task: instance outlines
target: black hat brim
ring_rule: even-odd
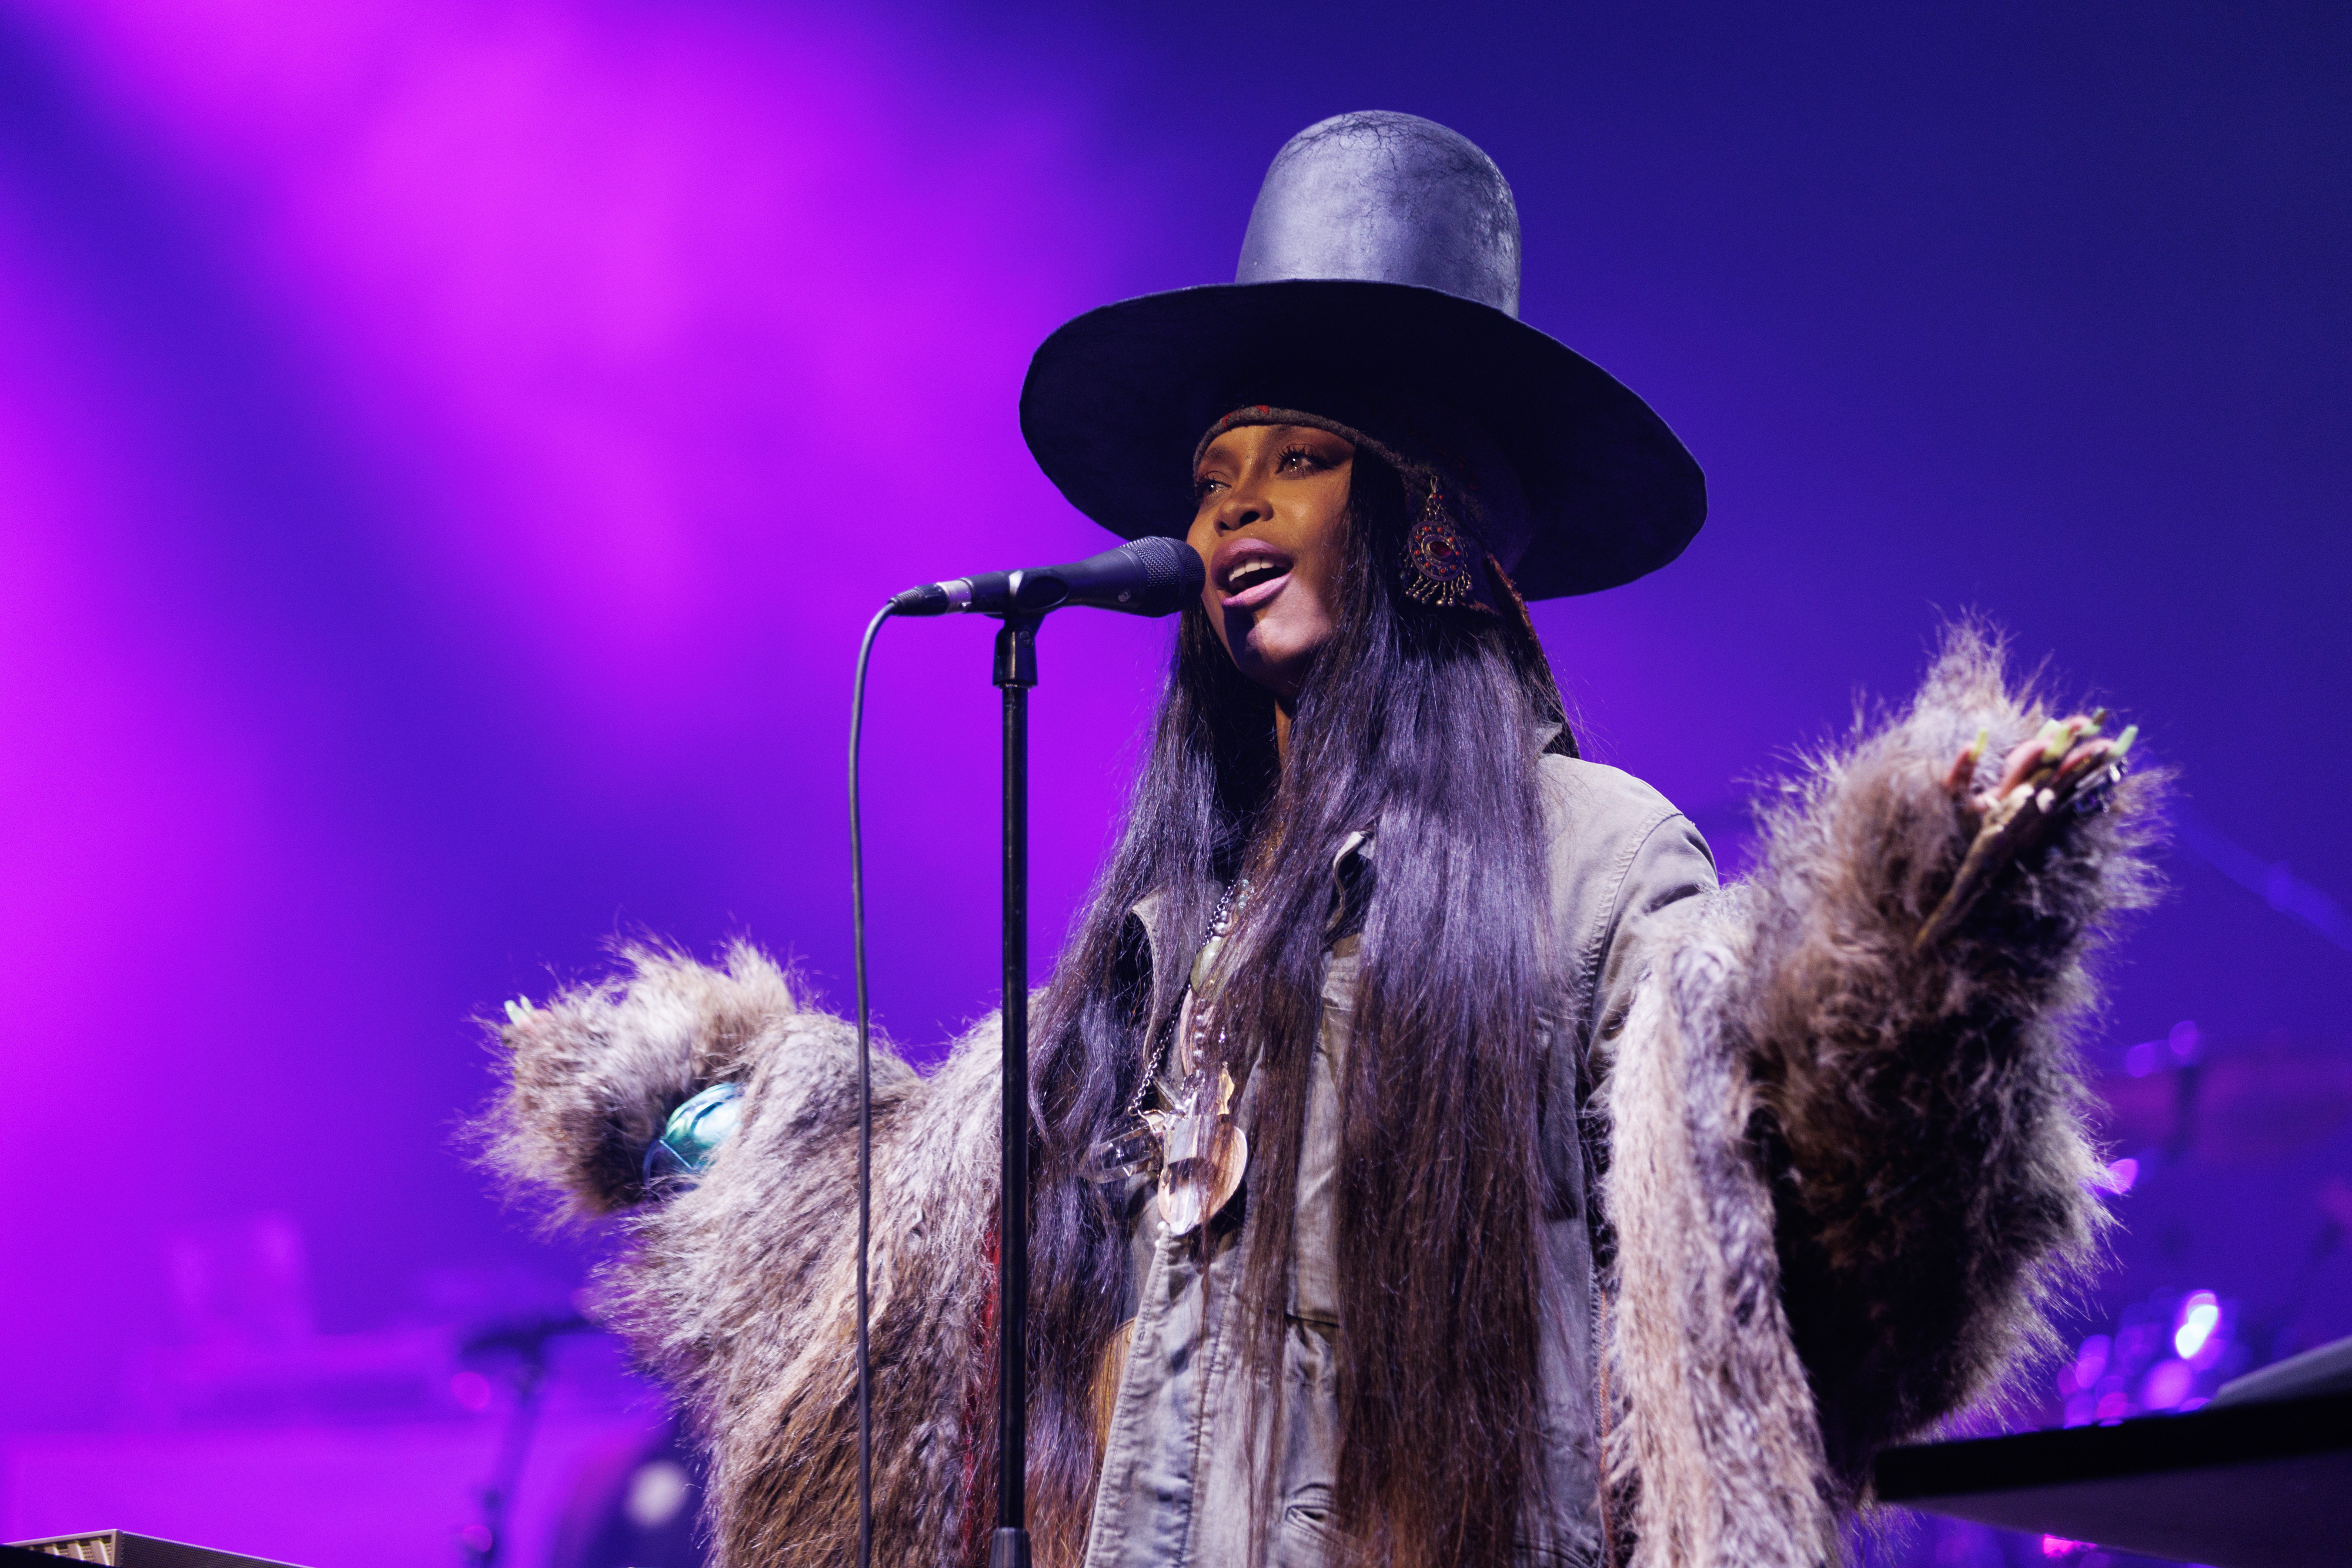
[[[1186,535],[1192,517],[1191,457],[1212,423],[1247,402],[1297,408],[1343,422],[1371,388],[1405,388],[1474,420],[1516,467],[1534,535],[1511,575],[1528,600],[1592,592],[1629,582],[1676,559],[1706,518],[1704,476],[1680,439],[1633,392],[1557,340],[1491,307],[1432,288],[1376,281],[1297,279],[1201,287],[1133,298],[1081,315],[1055,331],[1035,353],[1022,392],[1022,431],[1043,470],[1078,510],[1124,538]]]

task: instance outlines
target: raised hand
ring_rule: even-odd
[[[2067,816],[2093,810],[2122,775],[2122,760],[2137,737],[2135,726],[2111,739],[2100,735],[2108,715],[2102,711],[2053,720],[2007,755],[1999,779],[1989,791],[1970,789],[1989,739],[1984,733],[1958,754],[1941,781],[1944,789],[1980,824],[1949,890],[1921,926],[1914,944],[1923,948],[1949,930],[1998,876],[2023,851],[2049,835]]]

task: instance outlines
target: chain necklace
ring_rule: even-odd
[[[1147,1038],[1144,1060],[1136,1087],[1124,1108],[1122,1122],[1140,1116],[1152,1090],[1162,1082],[1161,1061],[1175,1060],[1189,1048],[1193,1065],[1187,1080],[1196,1075],[1206,1055],[1202,1044],[1221,1042],[1224,1035],[1219,1030],[1216,1042],[1206,1040],[1214,1008],[1204,1010],[1196,1006],[1200,988],[1232,929],[1240,906],[1246,901],[1249,886],[1246,876],[1240,876],[1224,888],[1208,923],[1175,1027],[1160,1047]]]
[[[1223,948],[1248,899],[1249,883],[1244,876],[1226,887],[1209,922],[1173,1030],[1160,1050],[1148,1041],[1141,1073],[1114,1133],[1092,1150],[1092,1178],[1099,1182],[1157,1177],[1163,1221],[1174,1234],[1184,1235],[1223,1207],[1238,1186],[1248,1158],[1246,1137],[1230,1116],[1235,1088],[1230,1071],[1219,1061],[1213,1088],[1208,1080],[1212,1051],[1226,1039],[1215,1017],[1222,984],[1215,983]],[[1160,1065],[1165,1057],[1184,1074],[1181,1085],[1170,1083]],[[1160,1089],[1166,1109],[1144,1109],[1155,1088]]]

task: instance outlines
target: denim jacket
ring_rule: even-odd
[[[1245,1266],[1246,1226],[1217,1225],[1205,1265],[1196,1239],[1169,1235],[1152,1197],[1136,1220],[1137,1320],[1110,1421],[1086,1568],[1220,1568],[1250,1561],[1254,1531],[1270,1532],[1260,1560],[1277,1568],[1302,1568],[1329,1561],[1336,1522],[1328,1516],[1338,1441],[1334,1348],[1339,1335],[1333,1197],[1339,1156],[1339,1069],[1350,1042],[1359,957],[1351,936],[1326,954],[1318,1052],[1312,1071],[1297,1176],[1295,1260],[1281,1368],[1281,1452],[1266,1517],[1259,1518],[1251,1491],[1275,1416],[1261,1407],[1255,1432],[1234,1336],[1236,1292]],[[1593,1276],[1582,1131],[1587,1046],[1632,977],[1639,925],[1652,913],[1716,888],[1716,865],[1698,831],[1653,789],[1614,768],[1549,755],[1541,761],[1555,952],[1542,1143],[1549,1191],[1570,1197],[1544,1218],[1542,1393],[1550,1445],[1552,1519],[1531,1521],[1524,1555],[1532,1561],[1590,1564],[1598,1555]],[[1334,857],[1335,881],[1370,846],[1357,834]],[[1137,911],[1147,934],[1155,925],[1148,905]]]

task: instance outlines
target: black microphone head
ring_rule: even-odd
[[[1130,556],[1144,569],[1145,580],[1133,602],[1117,607],[1141,615],[1160,616],[1180,611],[1188,601],[1199,598],[1206,580],[1206,569],[1198,552],[1187,542],[1160,536],[1149,536],[1126,544],[1118,553]]]
[[[1041,614],[1069,604],[1148,616],[1173,613],[1202,591],[1207,573],[1199,554],[1183,541],[1162,537],[1148,537],[1073,563],[1007,573],[984,573],[946,584],[926,585],[895,596],[890,605],[899,614],[933,614],[962,610],[991,614]]]

